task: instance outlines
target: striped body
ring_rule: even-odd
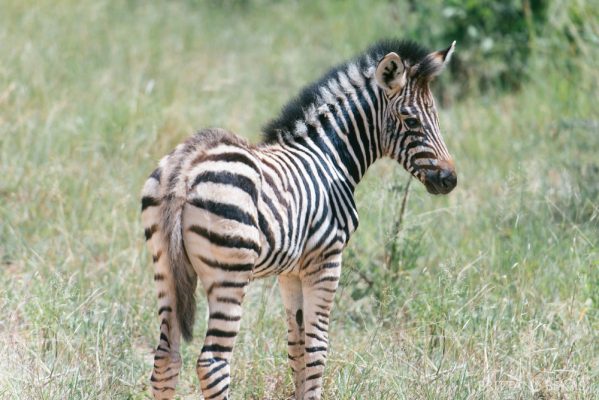
[[[278,274],[288,325],[288,347],[290,364],[294,377],[296,399],[317,399],[321,397],[323,372],[327,356],[329,315],[340,275],[342,251],[359,223],[353,191],[370,165],[384,155],[394,158],[435,193],[447,193],[456,185],[453,164],[439,133],[438,122],[427,80],[435,71],[419,72],[438,61],[440,70],[453,48],[429,54],[411,43],[393,42],[385,46],[395,46],[402,57],[375,48],[361,58],[335,69],[318,84],[308,89],[266,128],[267,140],[259,145],[251,145],[234,134],[218,129],[205,130],[193,136],[160,161],[159,166],[146,182],[142,195],[142,219],[154,263],[159,302],[160,338],[151,379],[155,398],[173,398],[181,362],[179,352],[180,336],[191,339],[195,306],[194,293],[198,276],[208,299],[209,321],[205,341],[196,366],[205,399],[228,399],[231,355],[241,319],[241,306],[248,284],[255,278]]]

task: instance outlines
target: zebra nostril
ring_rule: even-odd
[[[457,184],[457,176],[455,172],[455,170],[449,170],[445,169],[440,171],[439,176],[439,182],[442,188],[448,192],[454,188]]]
[[[454,169],[453,168],[449,169],[444,169],[432,170],[427,173],[424,182],[427,189],[430,193],[435,194],[446,194],[450,192],[454,189],[457,184],[457,176]]]

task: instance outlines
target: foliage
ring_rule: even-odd
[[[427,2],[410,1],[411,7],[416,16],[416,21],[411,30],[412,35],[426,38],[431,42],[446,46],[456,39],[460,50],[455,53],[455,59],[451,65],[452,80],[459,83],[444,88],[454,96],[462,97],[469,93],[485,91],[491,88],[515,89],[521,86],[523,80],[528,74],[528,60],[533,49],[535,38],[544,28],[547,21],[548,3],[542,0],[510,0],[506,1],[482,0],[459,1],[455,0],[438,0]]]

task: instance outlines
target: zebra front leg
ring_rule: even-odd
[[[279,278],[280,289],[283,302],[285,308],[288,331],[288,354],[289,364],[293,374],[295,393],[295,400],[301,400],[303,396],[304,376],[305,367],[304,358],[304,328],[303,305],[302,287],[300,279],[295,276],[289,276],[281,275]]]
[[[323,262],[311,268],[302,278],[305,334],[305,354],[304,358],[305,364],[305,378],[303,400],[316,400],[321,399],[322,391],[323,375],[326,362],[328,347],[328,339],[329,317],[338,283],[340,274],[341,259]]]
[[[210,284],[207,289],[209,312],[209,321],[203,348],[197,362],[197,373],[200,380],[201,388],[204,399],[227,399],[230,385],[230,362],[235,340],[240,328],[242,312],[242,303],[250,278],[249,273],[242,278],[238,275],[235,280],[219,281]]]

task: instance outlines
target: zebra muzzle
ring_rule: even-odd
[[[429,193],[434,194],[447,194],[455,188],[457,184],[457,175],[455,169],[452,167],[448,168],[441,168],[433,170],[429,170],[425,175],[424,183],[426,188]]]

